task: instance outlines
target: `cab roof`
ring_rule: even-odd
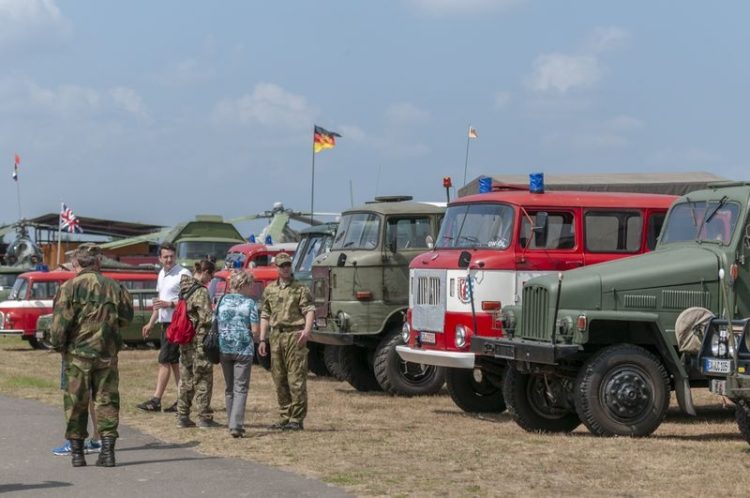
[[[502,190],[488,193],[472,195],[460,198],[450,203],[449,206],[477,203],[499,202],[526,207],[548,207],[552,206],[569,207],[629,208],[658,207],[668,208],[678,197],[673,195],[608,192],[558,191],[550,191],[543,193],[532,193],[526,190]]]
[[[237,244],[231,247],[228,252],[233,253],[251,254],[258,253],[270,253],[287,252],[291,254],[295,252],[297,245],[296,241],[292,243],[267,244],[257,243],[249,243]]]
[[[299,231],[300,234],[327,234],[334,235],[336,232],[338,226],[338,222],[332,222],[313,226],[307,227]]]
[[[372,212],[384,215],[401,214],[440,214],[444,212],[446,208],[445,203],[416,202],[412,201],[398,201],[394,202],[374,202],[361,205],[342,212],[342,215],[345,215],[360,212]]]

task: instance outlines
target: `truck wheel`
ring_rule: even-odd
[[[328,377],[330,374],[326,366],[325,361],[323,356],[324,352],[324,345],[316,343],[309,342],[307,343],[308,351],[308,365],[309,371],[320,377]]]
[[[510,366],[506,371],[503,387],[503,394],[510,416],[520,427],[529,432],[570,432],[580,425],[580,420],[577,414],[567,407],[563,399],[566,395],[565,389],[559,377],[548,377],[545,382],[545,376],[538,374],[523,374]]]
[[[746,442],[750,443],[750,403],[744,399],[735,400],[736,407],[735,416],[739,429]]]
[[[435,394],[441,389],[445,381],[445,368],[409,362],[402,360],[396,350],[396,346],[404,344],[400,329],[389,332],[381,341],[375,351],[374,367],[375,377],[384,391],[390,394],[409,396]]]
[[[342,346],[328,345],[324,345],[324,361],[328,371],[336,379],[340,381],[346,381],[346,377],[342,370],[340,357],[342,350]]]
[[[648,351],[638,346],[626,344],[621,344],[606,348],[589,359],[578,374],[575,390],[575,399],[576,411],[587,428],[594,434],[600,436],[625,436],[640,437],[647,436],[657,429],[665,417],[669,405],[670,387],[667,372],[659,359]]]
[[[358,391],[362,392],[379,391],[382,389],[375,376],[372,368],[368,350],[362,347],[351,345],[353,346],[342,346],[339,357],[339,362],[344,379]]]
[[[502,393],[502,389],[492,384],[484,373],[482,376],[481,381],[477,382],[474,371],[469,369],[447,368],[445,374],[447,389],[452,399],[458,407],[467,412],[474,413],[480,412],[497,413],[505,411],[506,405]]]
[[[31,347],[36,350],[45,350],[50,348],[43,342],[44,341],[39,340],[34,337],[31,337],[27,339]]]

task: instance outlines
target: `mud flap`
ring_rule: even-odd
[[[683,377],[682,379],[675,379],[675,391],[678,403],[682,411],[692,416],[696,416],[696,412],[693,403],[689,380]]]

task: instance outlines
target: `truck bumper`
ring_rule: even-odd
[[[497,338],[489,338],[474,336],[472,340],[471,351],[477,354],[510,361],[518,361],[554,365],[558,364],[559,360],[567,358],[580,352],[582,348],[578,345],[556,344],[519,339]]]
[[[443,367],[465,369],[473,369],[475,365],[475,353],[467,352],[457,352],[415,349],[405,345],[396,347],[396,351],[403,360],[410,362]]]
[[[0,329],[0,336],[24,335],[24,330],[22,329]]]

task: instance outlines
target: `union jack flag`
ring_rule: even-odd
[[[63,202],[62,209],[60,215],[60,228],[67,231],[71,233],[77,232],[79,233],[83,233],[83,229],[81,228],[79,220],[69,207],[67,207]]]

